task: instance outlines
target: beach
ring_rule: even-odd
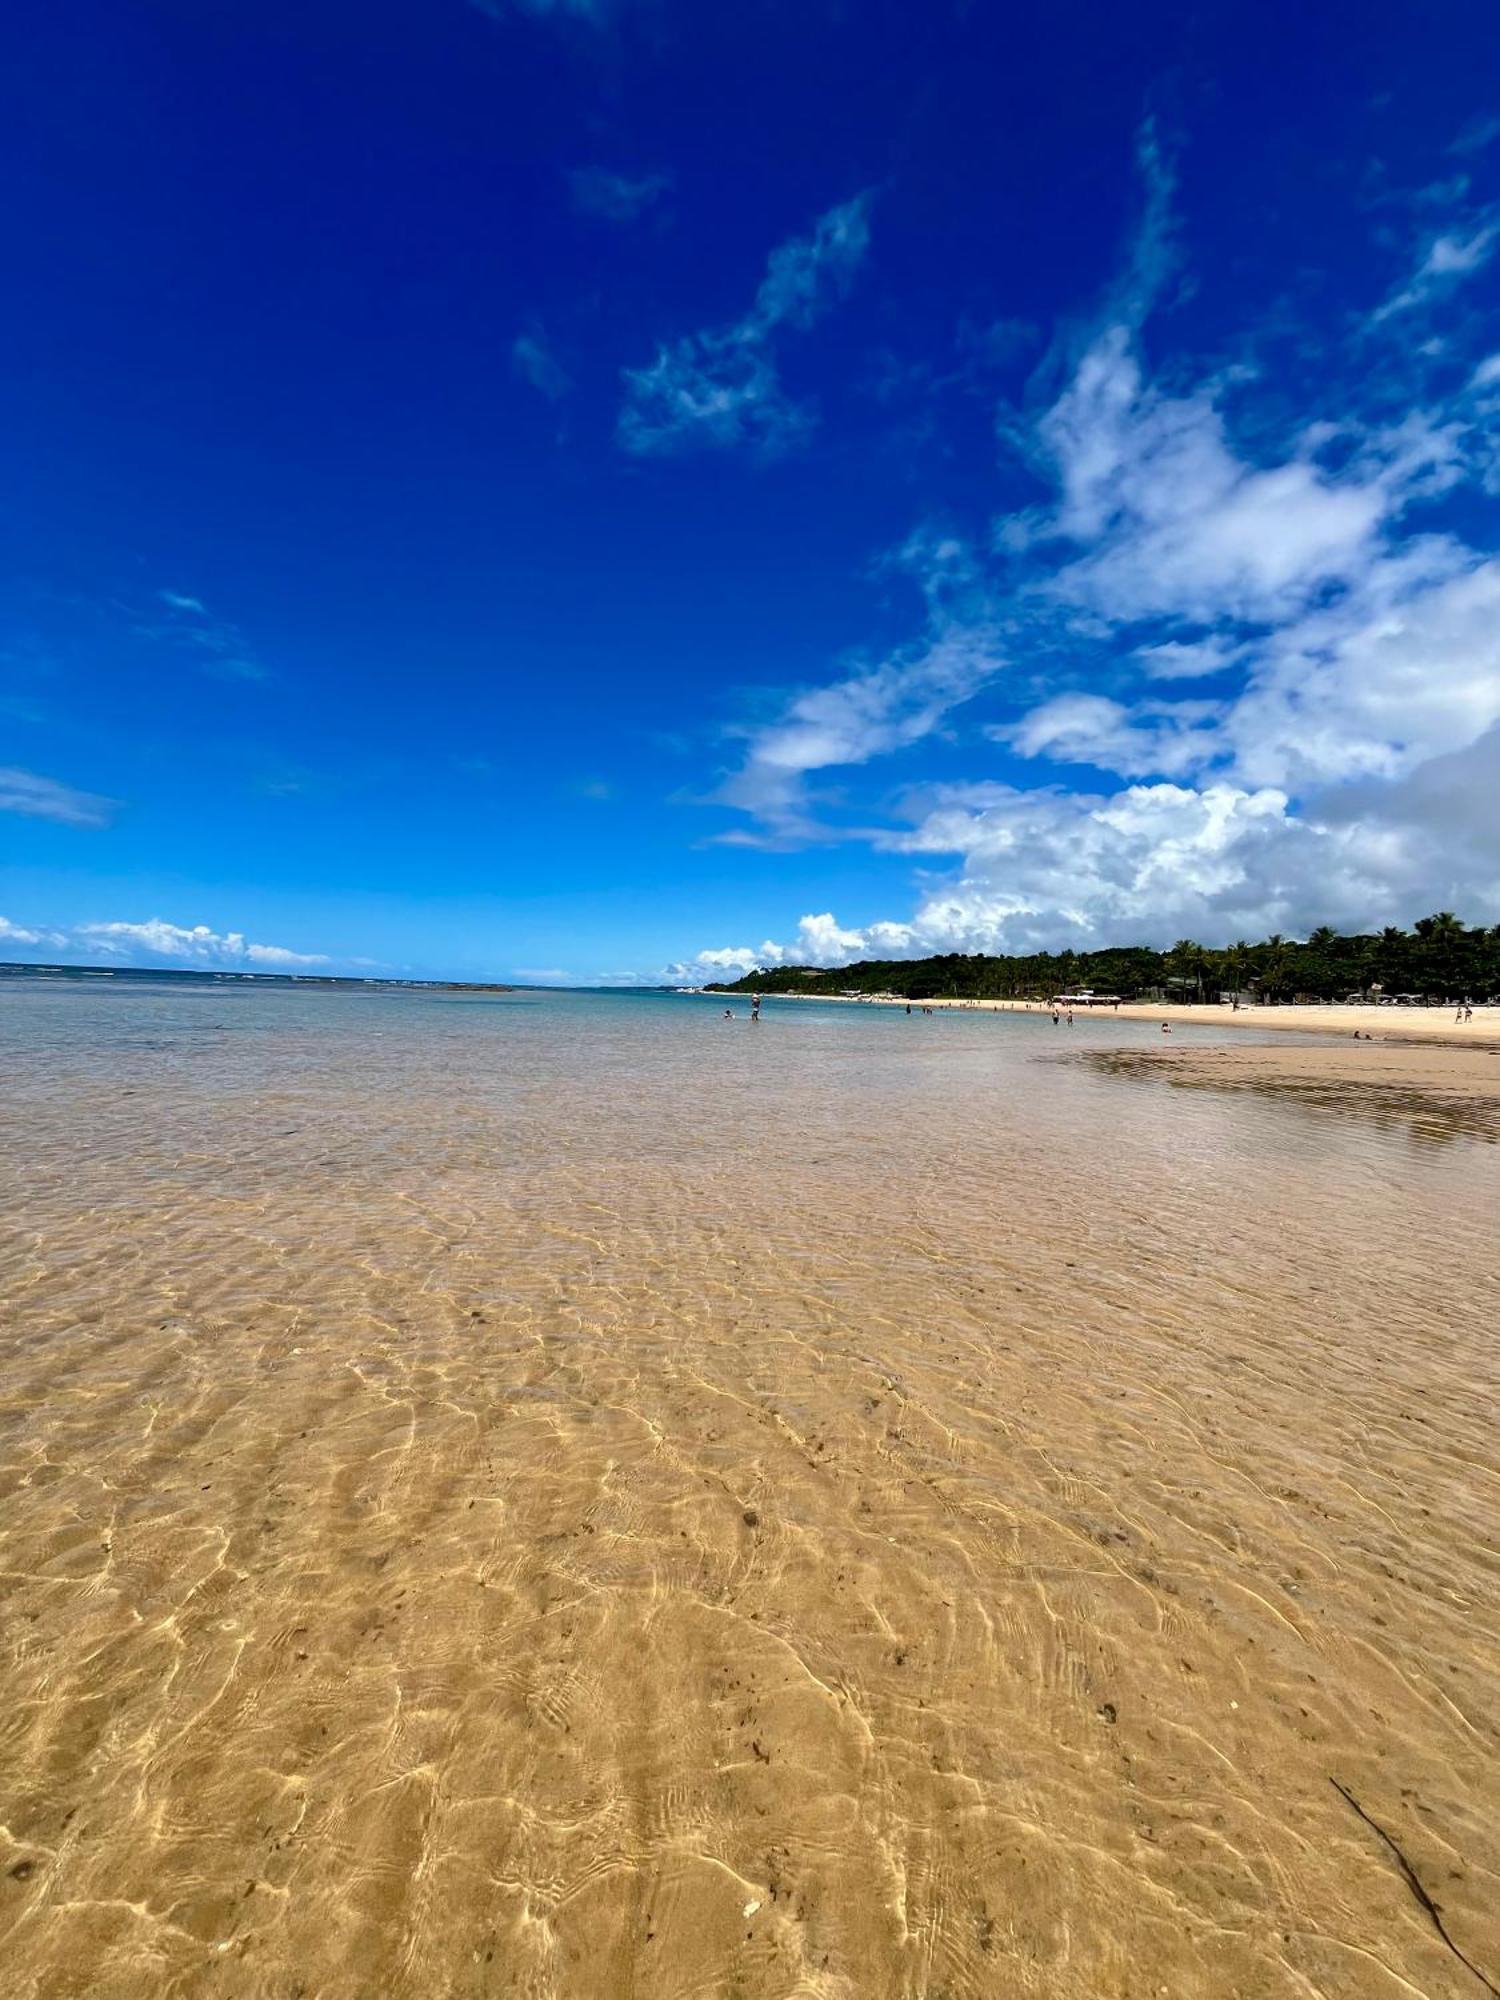
[[[1258,1089],[1142,1087],[1131,1068],[1164,1061],[1154,1022],[1015,1019],[910,1024],[887,1009],[771,1005],[759,1024],[674,996],[125,994],[98,988],[16,994],[0,1022],[0,1288],[7,1365],[0,1378],[0,1952],[19,2000],[737,1997],[741,2000],[1158,2000],[1457,2000],[1481,1990],[1404,1876],[1393,1841],[1469,1960],[1500,1969],[1500,1571],[1496,1559],[1500,1149],[1457,1122],[1441,1135]],[[1331,1064],[1321,1045],[1184,1036],[1171,1061]]]
[[[1450,1044],[1456,1047],[1500,1047],[1500,1006],[1474,1006],[1470,1022],[1456,1022],[1454,1007],[1388,1006],[1339,1004],[1245,1005],[1235,1010],[1230,1005],[1156,1002],[1122,1002],[1120,1006],[1074,1007],[1074,1025],[1120,1020],[1206,1029],[1216,1033],[1256,1031],[1352,1038],[1356,1030],[1379,1041],[1404,1040]],[[904,1008],[1026,1014],[1050,1018],[1050,1005],[1044,1001],[935,999],[908,1002],[900,997],[829,996],[774,993],[766,995],[766,1005],[773,1001]]]
[[[1056,1052],[1089,1061],[1116,1075],[1214,1089],[1250,1090],[1286,1096],[1327,1110],[1394,1118],[1439,1134],[1458,1125],[1476,1137],[1500,1138],[1500,1008],[1475,1007],[1471,1022],[1456,1023],[1453,1009],[1353,1006],[1241,1007],[1123,1003],[1118,1007],[1074,1007],[1071,1029],[1063,1009]],[[1051,1009],[1041,1002],[939,1000],[910,1003],[916,1015],[924,1006],[947,1013],[1017,1015],[1051,1024]],[[1120,1051],[1111,1025],[1123,1022],[1156,1027],[1160,1039]],[[830,1004],[906,1010],[904,999],[842,1000]],[[767,995],[812,1005],[812,996]],[[1171,1036],[1159,1035],[1162,1022],[1171,1024]]]
[[[1439,1137],[1457,1128],[1492,1142],[1500,1138],[1500,1043],[1478,1042],[1468,1045],[1394,1037],[1376,1043],[1333,1041],[1269,1043],[1232,1038],[1222,1041],[1184,1037],[1152,1047],[1081,1052],[1112,1074],[1199,1088],[1254,1091],[1284,1096],[1331,1112],[1394,1119]]]

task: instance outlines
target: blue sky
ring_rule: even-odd
[[[687,5],[687,0],[299,0],[247,9],[82,4],[22,11],[0,87],[5,530],[0,566],[0,950],[5,956],[543,978],[688,977],[760,961],[1199,938],[1409,921],[1437,906],[1500,921],[1500,73],[1488,8],[898,4]]]

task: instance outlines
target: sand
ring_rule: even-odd
[[[1124,1003],[1118,1008],[1074,1009],[1075,1027],[1115,1020],[1157,1023],[1170,1020],[1174,1027],[1206,1028],[1216,1032],[1307,1033],[1351,1040],[1356,1030],[1381,1042],[1397,1039],[1450,1044],[1456,1047],[1500,1047],[1500,1007],[1476,1006],[1470,1023],[1456,1023],[1454,1008],[1351,1006],[1347,1005],[1245,1006],[1237,1010],[1227,1006],[1165,1003]],[[1047,1018],[1050,1012],[1043,1002],[938,1000],[911,1003],[915,1009],[926,1004],[938,1009],[1032,1014]],[[907,1003],[900,999],[848,1000],[835,996],[837,1004],[904,1008]],[[830,996],[766,995],[766,1004],[775,999],[828,1000]]]
[[[1499,1151],[1251,1091],[1142,1088],[1058,1052],[1052,1026],[775,1010],[755,1029],[687,1001],[222,995],[8,995],[0,1124],[0,1954],[7,2000],[884,2000],[1465,2000],[1482,1992],[1336,1780],[1396,1842],[1473,1963],[1500,1969]],[[1117,1025],[1121,1053],[1159,1054],[1144,1032]]]
[[[1460,1130],[1493,1142],[1500,1138],[1500,1043],[1459,1047],[1393,1038],[1373,1043],[1321,1042],[1297,1045],[1183,1037],[1151,1047],[1082,1052],[1086,1058],[1114,1075],[1163,1080],[1180,1086],[1259,1091],[1327,1109],[1394,1121],[1438,1139]]]

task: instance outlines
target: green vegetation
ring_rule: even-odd
[[[1322,926],[1301,942],[1275,934],[1256,944],[1240,941],[1220,950],[1184,938],[1164,953],[1143,946],[1017,956],[947,954],[918,960],[868,960],[832,970],[789,966],[754,972],[733,983],[715,982],[708,991],[810,994],[890,993],[916,1000],[941,997],[1038,998],[1087,989],[1128,999],[1147,997],[1210,1001],[1235,992],[1270,1002],[1411,996],[1440,1001],[1479,1000],[1500,993],[1500,926],[1467,928],[1449,911],[1420,920],[1411,932],[1390,927],[1377,934],[1341,936]]]

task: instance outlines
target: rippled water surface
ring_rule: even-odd
[[[7,1995],[731,1999],[1482,1996],[1379,1838],[1330,1780],[1391,1834],[1467,1957],[1500,1982],[1499,1148],[1254,1097],[1145,1088],[1065,1057],[1149,1031],[1025,1018],[772,1005],[758,1028],[695,999],[31,986],[0,993],[0,1500],[0,1981]]]

